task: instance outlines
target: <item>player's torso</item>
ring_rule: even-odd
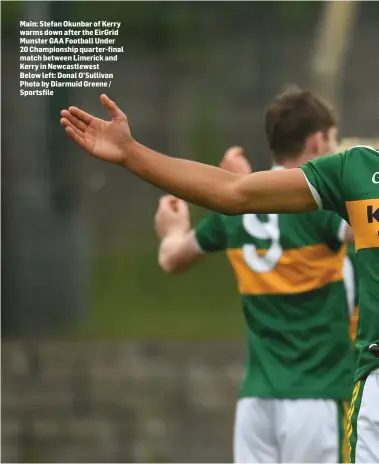
[[[234,269],[239,289],[243,302],[249,354],[245,377],[241,389],[241,396],[283,397],[287,398],[316,397],[349,398],[352,370],[351,346],[348,335],[348,320],[346,296],[342,279],[343,261],[346,251],[340,248],[338,242],[326,244],[322,242],[322,234],[317,225],[317,220],[324,212],[296,215],[246,215],[238,217],[224,217],[228,249],[227,253]]]
[[[371,370],[379,367],[379,360],[369,353],[368,346],[375,342],[379,344],[379,153],[373,150],[363,149],[354,151],[347,159],[344,170],[343,179],[347,213],[349,221],[354,231],[356,248],[359,280],[359,320],[357,334],[358,363],[357,378],[364,376]]]

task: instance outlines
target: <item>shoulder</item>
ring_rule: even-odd
[[[379,154],[378,150],[373,147],[364,145],[356,145],[358,146],[353,146],[347,149],[342,153],[347,160],[352,159],[357,159],[357,157],[366,156],[371,156],[373,155],[378,156]]]
[[[343,166],[343,170],[344,178],[349,180],[351,183],[355,183],[367,177],[370,173],[374,174],[374,171],[378,171],[379,163],[379,151],[371,146],[358,145],[347,149],[344,153]]]
[[[371,146],[363,145],[355,145],[357,146],[353,146],[347,149],[346,152],[358,152],[372,151],[376,153],[378,153],[378,150]]]

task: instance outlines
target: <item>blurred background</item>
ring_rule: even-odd
[[[373,2],[33,2],[2,2],[2,342],[2,462],[230,462],[232,458],[232,433],[236,396],[244,360],[243,321],[233,275],[224,256],[213,256],[184,276],[166,277],[157,265],[157,241],[153,229],[153,218],[160,191],[132,177],[128,172],[86,157],[66,137],[59,125],[59,110],[73,103],[104,118],[97,89],[58,89],[53,97],[19,97],[19,20],[123,21],[115,46],[125,46],[116,64],[102,65],[101,71],[115,74],[109,94],[128,115],[135,139],[166,154],[217,164],[228,145],[244,145],[255,170],[265,169],[271,164],[263,130],[263,113],[270,100],[288,83],[307,87],[330,99],[340,111],[342,136],[377,137],[377,86],[379,71],[377,56],[379,3]],[[194,224],[207,214],[194,206],[191,211]]]

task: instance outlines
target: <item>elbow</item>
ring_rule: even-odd
[[[240,215],[248,212],[248,200],[244,186],[244,178],[247,176],[238,176],[226,189],[225,201],[223,203],[222,209],[223,209],[222,213],[226,215],[233,216]]]

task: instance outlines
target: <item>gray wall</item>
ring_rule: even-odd
[[[243,346],[237,342],[170,342],[164,343],[108,342],[46,343],[33,344],[9,343],[2,346],[2,462],[232,462],[232,433],[235,403],[242,370]]]

